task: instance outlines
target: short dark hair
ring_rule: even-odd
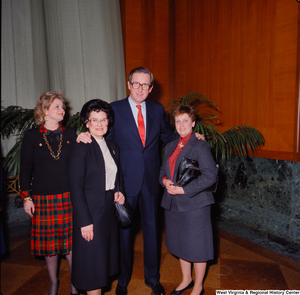
[[[150,87],[152,86],[154,81],[153,76],[153,75],[147,68],[143,67],[138,67],[132,70],[131,71],[128,77],[128,80],[131,84],[132,80],[132,77],[134,73],[140,73],[149,74],[150,78]]]
[[[114,112],[110,104],[100,99],[94,99],[85,103],[82,108],[80,115],[81,121],[84,124],[86,124],[89,119],[90,113],[93,111],[98,112],[102,111],[105,112],[109,121],[109,127],[113,125],[114,121]]]
[[[187,114],[188,114],[192,121],[193,122],[197,121],[196,120],[196,115],[194,110],[190,105],[186,105],[186,106],[181,105],[179,106],[173,111],[173,116],[175,120],[175,117],[186,113]]]

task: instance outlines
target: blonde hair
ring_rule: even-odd
[[[51,105],[56,98],[61,100],[63,104],[64,109],[65,107],[65,101],[63,97],[63,94],[59,91],[47,91],[49,92],[44,92],[39,99],[38,98],[37,104],[34,110],[34,117],[37,125],[43,125],[45,122],[45,118],[44,120],[45,114],[45,110],[48,110]]]

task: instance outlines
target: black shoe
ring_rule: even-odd
[[[117,285],[115,294],[118,295],[125,295],[129,294],[127,292],[127,287],[123,287],[119,285]]]
[[[165,295],[165,290],[163,286],[159,283],[155,284],[150,283],[146,281],[145,280],[145,285],[151,288],[152,289],[152,293],[155,295]]]
[[[170,294],[171,295],[179,295],[183,293],[185,291],[192,288],[194,285],[194,281],[192,280],[189,285],[182,289],[183,290],[178,290],[174,289]]]

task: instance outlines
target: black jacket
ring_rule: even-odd
[[[31,189],[33,195],[48,195],[69,192],[69,189],[67,173],[67,163],[68,155],[73,145],[76,141],[76,134],[74,129],[66,126],[63,135],[63,139],[61,153],[58,160],[56,160],[52,157],[43,137],[42,133],[40,133],[39,128],[36,128],[26,131],[22,142],[21,155],[20,186],[21,191],[27,191]],[[52,149],[55,155],[57,154],[58,146],[58,141],[53,141]]]
[[[93,223],[94,219],[93,215],[105,204],[105,165],[103,156],[100,147],[96,141],[92,136],[92,144],[76,143],[70,153],[68,162],[69,174],[69,181],[71,197],[74,212],[73,216],[74,226],[79,228]],[[115,192],[119,190],[121,192],[125,195],[123,184],[123,176],[121,172],[119,159],[120,155],[118,146],[113,142],[106,140],[106,143],[115,162],[118,168],[118,172],[116,176]]]

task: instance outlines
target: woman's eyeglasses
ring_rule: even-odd
[[[88,120],[92,126],[95,126],[99,124],[100,121],[101,125],[105,126],[108,125],[109,121],[108,118],[105,118],[100,120],[96,118],[92,118]]]

